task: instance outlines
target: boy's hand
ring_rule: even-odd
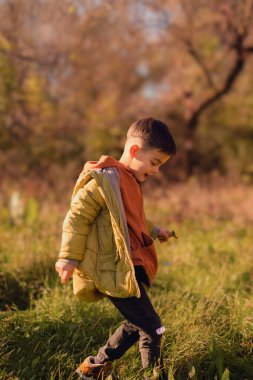
[[[158,236],[157,236],[160,242],[163,243],[167,241],[168,241],[169,238],[173,237],[177,239],[179,237],[177,237],[175,232],[174,230],[170,231],[167,231],[169,230],[165,228],[161,228],[159,232]]]
[[[58,273],[61,279],[61,283],[64,284],[67,282],[70,277],[72,277],[75,267],[76,266],[59,261],[58,260],[55,264],[55,269]]]

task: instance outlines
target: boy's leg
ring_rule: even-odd
[[[138,281],[141,293],[141,297],[119,298],[109,297],[111,301],[120,312],[127,320],[127,322],[123,323],[109,339],[106,344],[100,349],[96,358],[102,363],[119,358],[139,339],[139,345],[143,368],[146,368],[157,365],[160,357],[160,353],[161,337],[165,329],[161,324],[160,318],[154,309],[144,287],[140,281]]]
[[[100,363],[102,364],[108,361],[118,359],[123,356],[126,351],[134,344],[139,340],[139,332],[137,327],[126,321],[121,323],[121,324],[111,337],[108,340],[104,346],[99,349],[98,353],[94,359],[96,363]]]

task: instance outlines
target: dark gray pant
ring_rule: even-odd
[[[119,358],[135,343],[139,340],[139,348],[141,355],[142,365],[144,369],[153,366],[157,365],[160,357],[160,350],[162,334],[165,330],[161,324],[160,318],[154,309],[152,304],[141,281],[139,279],[138,282],[141,293],[141,297],[120,298],[108,297],[115,306],[126,319],[109,339],[104,346],[99,349],[96,359],[101,363],[114,360]]]

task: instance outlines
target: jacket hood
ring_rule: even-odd
[[[121,163],[117,160],[112,157],[103,155],[99,160],[100,161],[88,161],[84,166],[84,171],[92,169],[102,168],[113,167],[123,168],[132,171],[128,167]]]
[[[72,194],[72,200],[75,195],[80,188],[82,188],[90,179],[89,175],[87,178],[87,172],[88,174],[89,170],[106,168],[109,167],[114,167],[123,169],[129,171],[133,176],[133,174],[132,170],[112,157],[103,155],[99,160],[100,161],[89,161],[85,164],[83,169],[79,176],[79,177],[75,185],[74,190]]]

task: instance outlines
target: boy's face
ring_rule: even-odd
[[[168,154],[157,149],[151,149],[153,148],[145,149],[141,148],[137,145],[133,145],[130,149],[130,154],[132,158],[129,164],[129,168],[133,170],[136,179],[139,183],[143,183],[148,177],[154,175],[158,173],[161,166],[171,158]]]

